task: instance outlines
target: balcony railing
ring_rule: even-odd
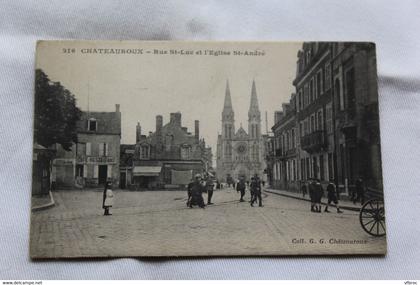
[[[326,146],[326,142],[324,132],[323,130],[319,130],[304,136],[301,140],[301,148],[310,153],[315,152],[320,150]]]

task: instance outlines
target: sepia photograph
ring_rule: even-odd
[[[30,257],[34,259],[108,257],[257,256],[312,255],[386,255],[387,249],[379,119],[376,46],[369,42],[208,42],[156,41],[38,41],[36,51],[34,103],[34,127],[30,237]]]

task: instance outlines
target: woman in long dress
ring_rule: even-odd
[[[103,203],[104,215],[112,215],[109,211],[113,204],[113,192],[111,188],[111,184],[110,182],[106,182],[103,194]]]

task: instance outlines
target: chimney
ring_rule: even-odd
[[[120,104],[115,104],[115,112],[118,113],[120,112]]]
[[[175,112],[177,113],[170,113],[170,123],[175,125],[181,127],[181,113],[179,112]]]
[[[156,118],[156,133],[158,136],[161,132],[163,124],[163,117],[161,115],[157,115]]]
[[[199,139],[199,120],[195,120],[195,131],[194,135],[195,133],[195,138],[198,143]]]
[[[138,121],[136,128],[136,143],[138,143],[140,141],[141,137],[141,127],[139,122]]]

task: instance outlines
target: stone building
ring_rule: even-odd
[[[332,74],[333,105],[335,142],[336,163],[337,165],[336,180],[343,187],[345,192],[351,191],[356,179],[361,177],[368,187],[382,190],[381,150],[380,146],[378,96],[376,60],[375,44],[370,43],[332,43],[331,48],[332,60],[331,64]]]
[[[56,158],[52,162],[52,174],[57,188],[90,187],[102,187],[106,181],[111,181],[117,188],[120,181],[119,177],[120,173],[119,165],[120,161],[121,118],[120,107],[117,103],[115,112],[82,112],[81,118],[77,124],[77,138],[78,142],[73,146],[71,151],[65,151],[59,146],[57,146]]]
[[[132,182],[134,188],[141,189],[176,188],[185,185],[189,183],[195,174],[205,172],[207,156],[211,149],[206,147],[204,139],[200,139],[200,134],[199,121],[195,120],[195,125],[194,134],[190,133],[187,128],[182,126],[181,117],[181,113],[170,113],[170,120],[167,124],[163,125],[163,117],[160,115],[156,116],[156,125],[155,132],[151,132],[147,135],[143,135],[139,122],[136,128],[136,141],[132,173],[133,177]]]
[[[231,98],[229,85],[228,81],[226,87],[224,105],[222,113],[222,133],[218,135],[217,148],[216,172],[218,180],[224,182],[233,179],[237,179],[242,176],[248,179],[256,173],[262,178],[266,167],[265,158],[265,145],[264,138],[261,134],[261,116],[259,108],[255,80],[252,84],[250,107],[248,113],[248,132],[245,131],[242,126],[235,132],[235,119]]]
[[[296,144],[295,157],[296,175],[289,175],[287,170],[282,176],[280,167],[280,176],[286,183],[274,183],[274,187],[286,189],[298,189],[300,182],[312,177],[319,179],[324,183],[332,179],[339,187],[341,192],[348,194],[352,189],[357,178],[361,177],[367,186],[376,189],[382,190],[382,178],[379,131],[378,95],[377,82],[375,45],[368,43],[350,43],[306,42],[298,53],[296,77],[293,82],[296,89],[296,95],[292,95],[289,105],[283,105],[283,112],[276,112],[275,124],[272,129],[275,133],[274,144],[275,154],[268,159],[273,162],[272,166],[273,177],[280,177],[274,173],[279,169],[275,162],[284,160],[284,149],[290,147],[289,142],[283,140],[283,134],[286,129],[295,130],[292,140]],[[291,180],[286,177],[296,178]]]
[[[306,180],[311,177],[326,181],[334,177],[334,149],[332,107],[331,74],[331,59],[330,44],[325,42],[319,43],[304,43],[302,48],[298,55],[296,79],[292,82],[296,88],[297,99],[295,108],[297,119],[296,123],[299,149],[298,154],[299,160],[300,180]]]
[[[272,174],[270,184],[272,187],[280,189],[297,189],[298,187],[299,179],[297,170],[299,161],[297,154],[297,148],[298,142],[297,142],[296,107],[295,100],[296,102],[296,95],[292,93],[290,103],[283,104],[281,112],[277,112],[275,118],[275,123],[272,129],[274,136],[273,142],[274,154],[272,162]]]

